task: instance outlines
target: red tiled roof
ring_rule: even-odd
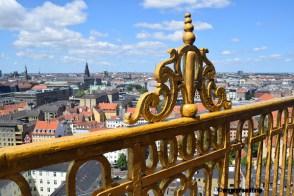
[[[118,105],[117,103],[99,103],[98,108],[102,110],[116,110]]]
[[[23,109],[27,107],[28,106],[26,102],[20,102],[20,103],[5,105],[4,106],[0,108],[0,115],[7,115]]]
[[[7,114],[13,113],[9,110],[0,110],[0,116],[9,115]]]
[[[264,101],[269,100],[273,98],[275,98],[269,93],[264,93],[258,97],[259,99],[259,101]]]
[[[36,90],[43,90],[48,88],[47,85],[43,84],[39,84],[39,85],[32,86],[34,87],[31,89]]]
[[[198,108],[197,112],[200,113],[198,112],[203,112],[207,111],[207,110],[202,103],[197,103],[197,108]]]
[[[28,106],[27,103],[28,102],[20,102],[20,103],[5,105],[4,104],[4,109],[7,110],[13,110],[22,109]]]
[[[38,120],[36,123],[34,130],[34,131],[37,130],[56,130],[58,127],[59,122],[57,120],[43,121]]]
[[[103,127],[103,123],[100,123],[96,121],[77,121],[73,123],[75,126],[80,127],[90,128]]]
[[[238,93],[244,93],[248,92],[248,89],[243,87],[241,88],[239,88],[235,91]]]
[[[178,113],[180,113],[181,107],[182,106],[177,105],[175,107],[174,105],[173,112]]]
[[[18,87],[21,89],[31,89],[32,88],[32,84],[28,82],[18,82]]]
[[[134,107],[128,107],[127,109],[127,113],[134,113],[136,108]]]
[[[90,111],[91,112],[84,111],[80,113],[82,115],[86,117],[92,116],[94,114]]]
[[[115,116],[111,116],[111,120],[116,120],[118,118],[115,114]]]

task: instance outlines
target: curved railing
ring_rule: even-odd
[[[151,192],[155,195],[165,195],[169,189],[180,195],[186,194],[197,195],[198,188],[203,186],[203,195],[211,195],[216,192],[216,187],[220,188],[218,194],[224,194],[225,188],[260,188],[264,195],[293,195],[293,117],[294,97],[283,98],[236,107],[228,110],[203,114],[194,118],[185,117],[173,120],[128,128],[121,128],[94,132],[77,136],[71,136],[55,139],[45,142],[35,143],[12,147],[2,148],[0,152],[0,179],[8,179],[16,182],[24,195],[30,195],[29,185],[21,174],[21,172],[53,164],[65,162],[71,162],[67,174],[66,186],[68,195],[75,195],[76,173],[81,165],[90,160],[95,160],[100,163],[102,169],[100,186],[92,193],[96,195],[120,195],[127,193],[134,195],[146,195]],[[109,161],[102,154],[126,148],[128,151],[128,173],[126,179],[115,181],[112,177]],[[235,168],[232,177],[229,170],[230,165]],[[231,137],[235,129],[235,138]],[[174,189],[170,189],[172,181]],[[241,162],[245,159],[245,164]]]
[[[170,57],[157,65],[154,74],[156,82],[156,87],[153,92],[146,92],[140,98],[134,113],[125,115],[126,123],[133,124],[142,118],[153,123],[135,127],[93,132],[88,134],[59,138],[48,141],[0,149],[0,179],[15,181],[24,196],[31,196],[29,184],[24,176],[23,172],[58,163],[70,162],[65,183],[67,195],[76,195],[76,183],[79,169],[88,161],[93,160],[100,163],[100,182],[94,190],[93,195],[117,196],[126,194],[135,196],[150,195],[206,195],[224,195],[235,192],[236,196],[242,192],[249,196],[251,191],[256,195],[293,195],[293,139],[294,97],[284,98],[231,108],[233,104],[226,98],[226,89],[217,86],[215,69],[213,64],[206,55],[209,51],[203,47],[199,49],[193,44],[197,36],[193,33],[194,27],[189,12],[185,17],[183,39],[184,44],[179,48],[169,50]],[[128,164],[127,177],[120,180],[115,180],[111,167],[110,161],[105,157],[105,153],[116,151],[127,148],[127,158]],[[182,117],[174,120],[165,121],[174,108],[177,100],[181,96],[183,100],[180,113]],[[210,113],[199,115],[195,98],[196,91],[200,96],[201,103]]]

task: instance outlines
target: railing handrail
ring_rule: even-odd
[[[111,149],[108,144],[107,147],[108,151],[114,150],[119,146],[123,148],[128,146],[121,141],[127,140],[130,141],[136,137],[146,135],[153,134],[166,131],[170,128],[174,128],[184,126],[193,125],[211,120],[216,120],[222,118],[226,118],[228,121],[239,120],[242,113],[242,118],[244,118],[256,115],[270,112],[274,110],[279,110],[281,106],[289,107],[294,105],[294,96],[291,97],[279,98],[267,101],[254,103],[240,106],[227,110],[209,113],[205,113],[194,118],[190,118],[184,117],[168,121],[148,124],[135,127],[123,128],[119,128],[88,133],[81,135],[58,138],[52,139],[49,141],[27,144],[25,145],[0,148],[0,179],[13,173],[24,171],[49,165],[72,160],[78,157],[81,158],[86,158],[94,156],[105,151],[105,144],[116,143],[115,148]],[[92,150],[87,153],[87,149],[92,149],[97,149],[94,155]],[[119,144],[115,142],[120,141]]]

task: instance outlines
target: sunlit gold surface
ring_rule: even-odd
[[[231,108],[231,102],[227,100],[225,90],[224,88],[216,86],[215,81],[216,74],[214,66],[206,56],[208,49],[199,49],[194,45],[193,45],[196,38],[195,34],[193,33],[194,27],[192,23],[191,14],[188,13],[185,15],[183,39],[184,45],[176,49],[167,50],[171,57],[157,65],[154,74],[154,78],[158,84],[154,92],[145,92],[140,98],[137,104],[135,112],[126,114],[125,121],[130,124],[136,123],[141,116],[147,121],[152,122],[157,122],[165,119],[172,112],[180,92],[183,98],[184,103],[181,109],[181,113],[183,117],[195,117],[197,110],[197,106],[194,102],[195,94],[196,90],[200,95],[202,104],[210,111],[218,111],[222,109],[227,109]],[[158,113],[154,113],[149,109],[158,107],[157,108]],[[173,68],[168,66],[173,64]]]
[[[197,195],[197,189],[200,184],[194,177],[200,169],[205,172],[204,180],[205,195],[212,195],[213,189],[212,171],[218,171],[218,185],[223,188],[229,187],[228,180],[229,153],[235,153],[235,171],[233,182],[236,188],[260,187],[264,183],[263,195],[293,195],[293,152],[293,117],[294,97],[289,97],[237,107],[227,110],[203,114],[195,118],[181,118],[169,121],[128,128],[123,128],[94,132],[82,135],[59,138],[47,142],[27,144],[20,146],[2,148],[0,152],[0,179],[9,179],[15,181],[21,189],[24,195],[30,195],[28,184],[21,176],[21,172],[52,164],[71,161],[67,176],[66,186],[68,195],[75,195],[75,178],[78,168],[85,162],[89,160],[98,160],[102,166],[101,186],[94,190],[94,195],[121,195],[125,193],[137,196],[146,195],[151,189],[155,195],[163,195],[173,180],[179,179],[176,189],[176,195],[183,195],[187,190],[191,190],[191,195]],[[114,181],[111,177],[110,163],[102,154],[125,148],[128,149],[128,177],[120,181]],[[241,151],[247,147],[247,166],[242,176],[240,171]],[[230,128],[233,121],[238,123],[236,141],[230,141]],[[252,149],[252,144],[258,144],[257,160],[253,162]],[[242,133],[246,123],[248,134],[247,139],[242,139]],[[279,112],[275,120],[271,112]],[[150,155],[145,159],[145,154],[147,147]],[[256,179],[252,178],[252,172],[256,173]],[[244,184],[240,183],[245,178]],[[263,148],[267,149],[263,154]],[[266,175],[261,175],[262,171]]]

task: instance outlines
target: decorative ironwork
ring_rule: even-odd
[[[100,163],[95,169],[100,171],[99,185],[92,190],[92,195],[102,196],[131,195],[139,196],[158,195],[189,195],[193,196],[200,195],[227,195],[227,192],[216,192],[217,188],[225,189],[229,188],[244,189],[256,188],[258,192],[252,194],[257,195],[285,195],[289,196],[294,194],[293,182],[294,155],[294,97],[274,100],[263,103],[256,103],[238,107],[221,112],[202,114],[199,119],[189,118],[181,118],[165,122],[151,124],[123,129],[114,129],[107,131],[94,132],[78,136],[70,136],[49,141],[29,144],[21,146],[2,148],[0,152],[0,178],[15,182],[21,191],[22,195],[27,196],[33,195],[30,190],[30,185],[23,175],[23,172],[48,165],[66,162],[71,162],[66,176],[66,195],[71,196],[77,195],[76,179],[79,170],[86,161],[94,160]],[[120,180],[116,180],[109,161],[104,154],[122,149],[128,149],[128,173]],[[229,166],[236,168],[232,171],[228,170]],[[251,195],[247,191],[244,195]]]
[[[154,79],[156,80],[157,84],[155,91],[144,93],[139,100],[135,112],[126,114],[125,121],[130,124],[136,123],[141,116],[146,120],[150,122],[157,122],[167,118],[172,111],[180,92],[184,101],[181,110],[182,117],[194,117],[197,112],[197,106],[194,102],[194,98],[197,90],[200,95],[202,104],[210,111],[218,111],[222,109],[227,109],[231,108],[231,102],[227,100],[225,89],[222,87],[216,87],[215,80],[216,72],[213,64],[206,56],[208,49],[199,49],[193,44],[196,38],[195,34],[193,33],[194,27],[192,23],[191,14],[187,13],[185,17],[183,39],[184,45],[176,49],[172,49],[168,50],[170,57],[157,65],[154,74]],[[159,108],[157,113],[152,112],[150,108]],[[173,69],[167,66],[173,64]]]

